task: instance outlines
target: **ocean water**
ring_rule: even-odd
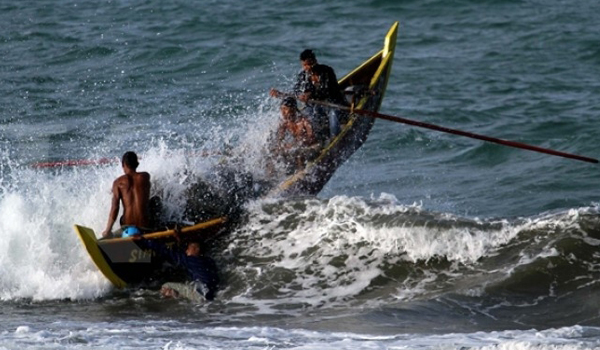
[[[162,196],[166,213],[173,220],[184,219],[183,205],[190,175],[208,178],[226,150],[244,155],[243,170],[259,177],[264,172],[262,148],[278,121],[277,101],[268,97],[268,88],[289,89],[299,68],[298,53],[309,47],[341,77],[382,48],[385,33],[396,20],[400,24],[392,74],[379,112],[599,159],[597,141],[600,137],[600,3],[592,0],[408,1],[385,0],[330,2],[276,0],[260,3],[237,1],[0,1],[0,345],[1,349],[600,349],[600,227],[598,165],[497,145],[378,119],[366,143],[337,172],[318,197],[268,198],[246,203],[244,224],[227,234],[211,249],[224,281],[216,301],[202,305],[160,298],[155,290],[139,289],[117,290],[97,271],[72,229],[75,222],[102,231],[108,215],[111,183],[121,172],[117,159],[124,151],[135,150],[141,157],[140,169],[151,173],[154,194]],[[75,160],[79,165],[40,167],[43,163],[57,163]],[[106,158],[108,165],[82,165]]]

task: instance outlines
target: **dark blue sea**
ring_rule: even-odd
[[[110,0],[94,1],[0,1],[0,349],[354,349],[543,350],[600,349],[600,250],[599,165],[500,145],[378,119],[367,141],[337,172],[318,196],[251,200],[244,205],[246,222],[227,234],[212,252],[224,282],[215,302],[198,305],[184,300],[163,300],[154,289],[115,289],[96,269],[72,228],[76,224],[92,227],[99,235],[109,215],[111,183],[122,171],[117,159],[129,149],[141,155],[140,169],[151,173],[153,193],[162,197],[169,217],[181,220],[189,176],[208,178],[228,151],[244,155],[244,171],[260,176],[265,142],[278,123],[278,100],[268,97],[269,88],[290,89],[299,70],[298,54],[307,47],[342,77],[382,48],[384,36],[396,20],[399,24],[396,54],[381,113],[594,158],[600,158],[600,2],[595,0],[317,1],[206,1]],[[105,165],[83,165],[106,158]]]

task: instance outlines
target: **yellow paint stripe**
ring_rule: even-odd
[[[100,271],[112,284],[118,288],[123,288],[128,284],[124,281],[115,274],[103,255],[98,246],[96,237],[93,229],[78,225],[74,225],[74,228],[95,265]]]

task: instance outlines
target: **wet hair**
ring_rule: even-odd
[[[316,57],[314,53],[311,49],[305,49],[300,55],[300,60],[303,61],[310,60],[308,59],[316,60]]]
[[[284,106],[293,108],[297,108],[297,103],[295,98],[293,97],[286,97],[282,100],[281,105],[282,106]]]
[[[135,152],[129,151],[123,155],[122,160],[122,164],[127,166],[133,169],[135,169],[139,166],[138,158]]]

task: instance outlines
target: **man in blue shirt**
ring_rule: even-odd
[[[183,293],[185,297],[193,300],[197,299],[192,295],[197,293],[209,301],[214,299],[219,283],[219,278],[216,265],[213,259],[202,254],[199,242],[189,242],[184,253],[176,248],[171,249],[157,240],[152,240],[144,239],[143,236],[135,236],[135,240],[141,248],[151,249],[166,260],[185,271],[190,279],[187,285],[176,283],[166,283],[161,291],[164,296],[171,297],[176,297]]]

